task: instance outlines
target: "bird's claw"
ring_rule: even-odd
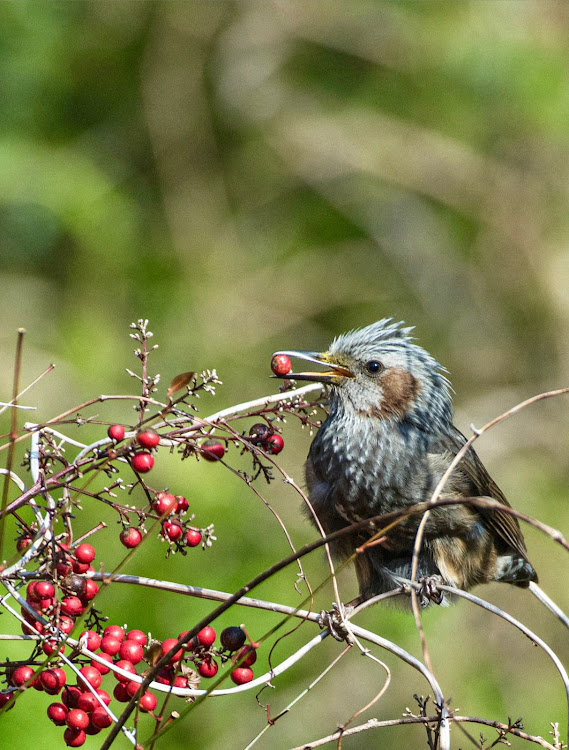
[[[440,591],[439,586],[443,581],[441,576],[436,574],[431,576],[425,577],[420,580],[420,585],[419,594],[421,606],[425,608],[431,603],[442,605],[444,598],[444,594]]]
[[[321,610],[317,621],[321,629],[328,629],[333,638],[340,642],[346,641],[350,644],[352,637],[348,621],[345,616],[350,613],[353,607],[341,604],[333,603],[332,610]]]

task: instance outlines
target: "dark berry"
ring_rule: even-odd
[[[248,667],[236,667],[231,673],[231,678],[233,682],[237,685],[245,684],[252,681],[254,676],[253,671]]]
[[[231,651],[235,651],[241,648],[244,644],[246,640],[246,635],[242,628],[235,626],[230,626],[223,630],[220,635],[220,641],[223,648]]]
[[[250,428],[249,433],[254,442],[263,442],[272,434],[272,430],[267,424],[263,423],[256,423]]]
[[[191,528],[186,531],[185,539],[186,545],[190,547],[195,547],[199,545],[202,540],[202,536],[200,532],[196,529]]]
[[[271,369],[274,374],[279,376],[283,376],[288,374],[291,370],[291,364],[290,360],[288,356],[284,354],[277,354],[272,358],[271,365]]]
[[[142,447],[148,449],[152,449],[158,446],[160,440],[160,436],[156,432],[152,430],[145,430],[137,433],[136,439],[137,443]]]
[[[120,540],[124,547],[129,548],[129,549],[134,548],[142,541],[142,533],[138,528],[130,527],[123,530],[120,535]]]
[[[201,449],[201,454],[203,458],[209,461],[216,461],[224,457],[225,452],[225,448],[223,444],[218,441],[214,440],[207,440],[202,444]]]
[[[114,424],[109,427],[107,432],[109,437],[115,442],[119,442],[123,440],[125,435],[125,429],[123,425],[119,424]]]
[[[145,473],[149,472],[152,468],[154,464],[154,459],[150,453],[145,452],[141,452],[134,455],[131,460],[131,465],[134,470],[139,473]]]

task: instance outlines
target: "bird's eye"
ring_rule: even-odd
[[[373,360],[368,362],[367,361],[366,367],[367,371],[371,374],[376,374],[382,371],[383,367],[383,366],[379,361]]]

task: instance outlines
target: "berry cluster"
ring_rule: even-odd
[[[284,447],[284,441],[281,435],[275,431],[271,426],[265,423],[256,423],[249,429],[249,441],[254,444],[258,445],[269,454],[275,455],[281,452]]]

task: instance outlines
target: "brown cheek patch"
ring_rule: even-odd
[[[420,387],[418,380],[407,371],[400,369],[392,369],[385,372],[381,379],[383,394],[383,399],[379,407],[372,409],[372,415],[380,418],[403,417],[416,397]]]

